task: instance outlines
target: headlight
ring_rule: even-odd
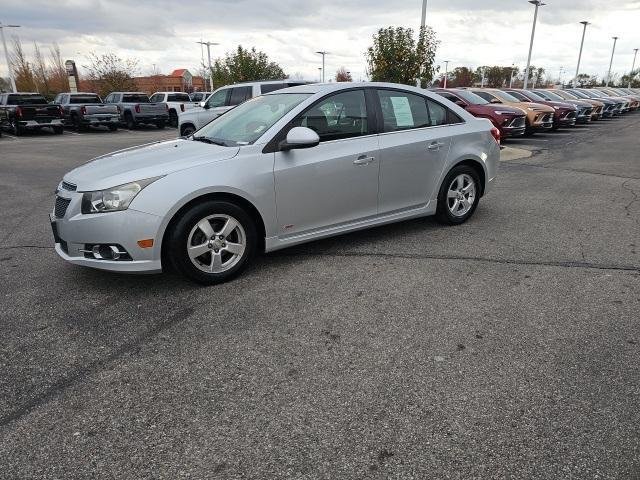
[[[82,199],[81,212],[87,214],[109,212],[126,210],[139,192],[147,186],[160,178],[159,176],[122,185],[101,191],[85,192]]]
[[[554,106],[553,105],[554,110],[560,110],[561,108],[562,107]]]
[[[499,115],[510,115],[514,114],[514,112],[508,111],[495,111],[494,113],[498,114]]]

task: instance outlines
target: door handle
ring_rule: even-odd
[[[439,150],[439,149],[445,145],[444,143],[437,142],[433,142],[428,146],[428,150],[435,151]]]
[[[353,162],[356,165],[362,166],[367,165],[374,161],[376,157],[363,155],[359,157]]]

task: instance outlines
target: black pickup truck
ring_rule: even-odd
[[[8,125],[9,130],[16,136],[21,135],[26,129],[40,129],[46,127],[52,128],[56,134],[62,134],[64,125],[64,112],[61,106],[56,104],[49,104],[44,96],[36,93],[2,93],[0,96],[0,111],[6,112]]]

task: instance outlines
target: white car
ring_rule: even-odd
[[[178,115],[181,113],[194,108],[198,105],[197,102],[192,101],[188,93],[182,92],[156,92],[151,96],[150,101],[153,103],[166,103],[168,108],[169,116],[169,124],[174,127],[178,127]]]
[[[274,91],[289,87],[307,84],[308,82],[301,81],[282,80],[278,81],[269,81],[251,82],[231,85],[222,87],[216,90],[205,101],[200,102],[199,106],[183,113],[179,113],[179,131],[182,136],[188,136],[222,114],[234,107],[252,98]]]

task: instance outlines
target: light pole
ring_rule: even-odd
[[[631,88],[634,75],[635,66],[637,55],[639,49],[637,48],[635,49],[634,50],[634,58],[632,68],[630,75],[629,86],[628,88]]]
[[[21,25],[5,25],[0,22],[0,33],[2,40],[5,56],[7,66],[10,80],[13,93],[17,92],[17,90],[13,73],[10,62],[8,51],[4,34],[4,28],[19,28]]]
[[[562,78],[564,70],[564,68],[565,67],[561,66],[559,71],[559,75],[558,80],[559,85],[562,85]]]
[[[426,18],[427,4],[427,0],[423,0],[422,8],[421,23],[421,28],[424,28],[426,25]]]
[[[512,88],[514,74],[515,72],[515,64],[512,64],[511,75],[510,77],[509,88]]]
[[[611,73],[612,67],[617,41],[620,37],[612,37],[614,40],[610,64],[607,79],[606,85],[608,88],[611,78]]]
[[[322,83],[325,83],[325,56],[330,52],[324,51],[318,51],[314,53],[321,54],[322,56]]]
[[[450,61],[446,60],[442,62],[445,63],[445,72],[443,88],[447,88],[448,70],[448,65]]]
[[[485,79],[486,67],[482,67],[481,85],[481,88],[484,88]]]
[[[540,0],[529,0],[529,3],[535,5],[535,10],[531,38],[527,64],[525,72],[524,85],[524,89],[527,89],[528,85],[529,74],[532,52],[536,26],[539,7],[547,5]]]
[[[590,24],[588,21],[579,22],[584,26],[583,31],[581,43],[580,47],[578,60],[575,77],[574,76],[573,86],[576,87],[577,85],[577,79],[579,75],[581,60],[583,49],[587,26]]]
[[[322,71],[323,71],[322,67],[318,67],[319,82],[322,83]]]
[[[213,89],[213,75],[212,71],[211,60],[210,47],[213,45],[218,45],[220,44],[208,41],[207,42],[199,41],[200,42],[195,42],[202,45],[206,45],[207,49],[208,59],[209,79],[210,83],[209,87],[211,92]]]

